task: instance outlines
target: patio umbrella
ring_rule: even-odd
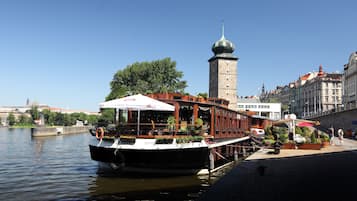
[[[140,111],[144,110],[161,111],[174,111],[175,107],[171,105],[161,101],[139,94],[135,95],[134,95],[121,98],[103,102],[99,104],[100,108],[112,108],[125,110],[129,110],[138,111],[138,117],[137,134],[139,134],[140,120]]]

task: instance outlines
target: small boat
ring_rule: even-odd
[[[91,157],[92,159],[109,165],[113,168],[125,172],[144,172],[178,174],[207,174],[218,166],[234,160],[242,150],[243,145],[249,144],[250,138],[250,126],[252,119],[249,115],[228,109],[228,100],[213,98],[205,99],[201,97],[188,96],[175,93],[162,94],[136,95],[101,103],[100,108],[114,108],[116,119],[115,125],[108,129],[99,126],[95,131],[95,135],[100,142],[96,145],[89,145]],[[91,134],[94,135],[94,129]]]

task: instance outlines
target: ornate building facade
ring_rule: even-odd
[[[345,109],[352,109],[357,108],[357,52],[355,52],[350,55],[348,63],[344,65],[344,75],[343,73],[344,80],[343,78],[344,91],[343,102]]]
[[[328,73],[324,72],[321,64],[318,72],[308,73],[302,76],[300,76],[298,80],[287,85],[261,95],[262,102],[268,102],[272,97],[282,103],[282,110],[286,113],[295,113],[300,118],[310,118],[330,111],[342,109],[342,74],[338,73]]]

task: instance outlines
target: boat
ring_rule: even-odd
[[[207,174],[221,166],[238,158],[240,154],[244,153],[249,150],[250,132],[250,124],[257,121],[245,113],[229,109],[227,100],[218,98],[205,98],[175,93],[158,93],[145,95],[139,94],[101,103],[100,108],[114,108],[116,117],[115,125],[108,129],[99,126],[92,134],[99,140],[98,144],[89,145],[91,158],[96,161],[106,164],[113,168],[122,172],[144,172],[171,174]]]

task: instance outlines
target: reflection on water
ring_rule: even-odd
[[[121,175],[106,167],[98,166],[98,163],[90,159],[89,149],[88,144],[93,144],[98,142],[88,133],[60,136],[32,138],[30,129],[14,129],[0,128],[0,200],[195,200],[214,182],[228,171],[229,168],[210,176],[172,176],[168,177],[149,175]]]
[[[101,165],[97,173],[98,177],[90,185],[89,191],[91,195],[89,200],[158,200],[156,201],[165,200],[194,200],[200,197],[201,194],[206,191],[208,187],[232,168],[232,166],[221,170],[211,175],[197,176],[169,176],[147,175],[120,175],[111,169]]]

